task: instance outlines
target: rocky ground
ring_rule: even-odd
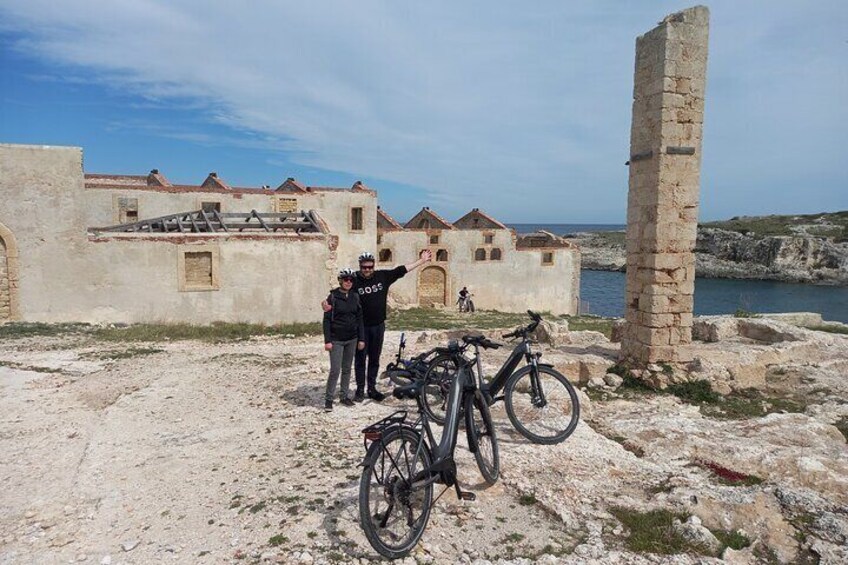
[[[379,560],[361,533],[357,520],[358,466],[363,454],[360,428],[402,406],[401,401],[371,402],[327,414],[321,410],[327,361],[319,339],[262,337],[240,342],[163,341],[155,343],[104,343],[83,335],[2,339],[0,350],[0,563],[219,563],[224,562],[365,563]],[[755,359],[727,358],[731,369],[747,362],[763,373],[755,414],[739,415],[724,403],[702,404],[685,395],[653,392],[612,371],[618,346],[596,332],[566,332],[563,326],[549,335],[544,356],[581,385],[583,419],[572,437],[558,446],[534,446],[512,431],[502,407],[494,409],[501,450],[501,481],[486,489],[469,454],[461,452],[460,481],[479,495],[475,502],[459,502],[451,490],[439,499],[422,542],[408,563],[706,563],[805,562],[844,563],[848,558],[848,452],[843,434],[848,416],[848,337],[796,329],[789,341],[750,332],[723,336],[728,345],[760,352]],[[715,351],[721,341],[702,345],[712,351],[697,368],[707,377],[721,368],[730,390],[736,381]],[[413,353],[446,339],[446,332],[415,332],[409,341]],[[508,351],[487,352],[485,368],[492,374]],[[690,378],[660,366],[671,387]],[[384,361],[389,361],[400,334],[388,332]]]
[[[750,279],[848,286],[848,242],[836,242],[831,239],[802,233],[786,236],[759,236],[720,229],[700,227],[698,231],[696,250],[696,272],[698,276],[712,278]],[[598,270],[625,271],[626,257],[623,232],[587,232],[574,234],[572,238],[581,249],[581,264],[584,269]]]

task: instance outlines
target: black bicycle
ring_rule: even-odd
[[[386,367],[385,372],[386,377],[393,383],[398,386],[404,386],[410,384],[416,380],[422,379],[426,373],[430,363],[436,355],[447,353],[447,348],[443,347],[437,347],[405,360],[403,356],[406,345],[405,333],[401,333],[398,352],[394,361],[389,363]]]
[[[360,482],[359,499],[360,523],[369,542],[378,553],[390,559],[400,558],[409,554],[423,535],[434,503],[433,494],[434,484],[444,484],[446,489],[453,486],[459,499],[475,500],[475,494],[460,489],[456,479],[456,464],[454,458],[460,420],[460,408],[463,407],[467,440],[484,480],[492,485],[499,478],[499,455],[497,439],[488,406],[470,366],[461,363],[447,395],[446,415],[440,441],[436,443],[422,398],[423,380],[393,389],[393,395],[400,399],[416,399],[419,417],[412,423],[407,422],[407,411],[399,411],[362,430],[366,450]],[[458,351],[461,347],[454,341],[448,348]]]
[[[489,406],[500,400],[504,400],[508,417],[515,428],[525,437],[534,443],[551,444],[562,442],[573,433],[579,419],[579,400],[572,384],[549,364],[540,362],[541,353],[532,351],[533,340],[529,336],[538,326],[542,319],[537,313],[527,311],[532,320],[529,325],[504,335],[505,339],[517,338],[521,340],[492,380],[487,383],[483,377],[482,366],[479,349],[496,349],[502,346],[481,335],[462,337],[464,345],[457,351],[441,353],[432,360],[424,378],[425,392],[423,396],[424,409],[432,420],[440,423],[444,421],[448,392],[459,367],[466,364],[476,369],[477,378],[480,382],[482,394]],[[522,369],[515,370],[523,358],[526,364]],[[469,358],[467,353],[473,348],[473,356]]]

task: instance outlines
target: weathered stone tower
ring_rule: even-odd
[[[626,245],[627,253],[626,284],[626,323],[622,338],[621,359],[635,365],[659,362],[680,362],[688,359],[686,344],[691,342],[694,283],[694,249],[697,228],[702,131],[708,42],[709,11],[706,7],[697,6],[668,16],[654,29],[637,39],[632,117]]]

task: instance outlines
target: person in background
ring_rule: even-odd
[[[363,311],[358,293],[352,290],[356,274],[351,268],[344,268],[338,274],[339,287],[331,291],[327,299],[332,308],[324,313],[323,322],[324,346],[330,357],[330,370],[326,385],[325,396],[325,411],[332,411],[336,386],[341,373],[340,403],[345,406],[353,406],[353,402],[349,397],[349,388],[352,364],[356,350],[362,350],[365,346],[364,338]]]
[[[362,304],[364,325],[365,347],[356,351],[355,366],[356,390],[354,401],[359,402],[365,399],[366,387],[369,398],[378,402],[382,401],[386,396],[377,389],[376,383],[385,330],[388,290],[393,283],[421,265],[432,260],[431,250],[425,250],[420,253],[418,261],[391,269],[375,270],[375,256],[369,252],[363,252],[358,259],[360,269],[354,282],[354,289],[358,294]],[[332,309],[332,305],[325,301],[322,306],[326,312]]]

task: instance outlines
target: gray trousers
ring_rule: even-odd
[[[325,400],[330,401],[334,399],[336,386],[341,372],[341,381],[340,398],[344,398],[348,397],[350,384],[351,370],[357,344],[357,338],[346,341],[332,341],[333,348],[329,351],[330,359],[330,370],[327,382],[326,389]]]

